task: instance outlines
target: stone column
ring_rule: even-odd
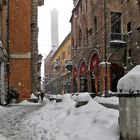
[[[31,59],[32,63],[31,61],[32,64],[31,69],[32,67],[32,91],[35,95],[37,92],[38,76],[37,66],[38,58],[38,43],[37,45],[38,31],[37,20],[38,2],[37,0],[32,0],[32,14],[31,21],[32,19],[31,28],[32,33],[31,44]]]
[[[91,85],[92,87],[91,82],[91,78],[90,71],[88,71],[87,74],[87,80],[88,88],[88,92],[91,92]]]
[[[105,62],[101,63],[100,66],[100,74],[102,86],[102,92],[106,91],[105,90],[105,85],[107,85],[107,91],[111,90],[110,89],[110,63],[108,62],[106,62],[107,64],[107,72],[106,70],[106,66]],[[107,82],[106,80],[107,84],[105,84],[105,83],[105,76],[107,76]]]
[[[119,118],[120,134],[120,140],[139,140],[140,138],[140,94],[134,94],[136,95],[130,94],[124,95],[123,93],[123,95],[119,95]]]

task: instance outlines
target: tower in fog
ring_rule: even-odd
[[[55,51],[58,47],[59,43],[59,38],[58,31],[59,33],[58,28],[58,11],[54,8],[51,12],[51,48],[53,51],[54,53]]]

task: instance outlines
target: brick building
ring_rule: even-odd
[[[117,81],[129,70],[136,65],[140,63],[139,57],[140,55],[140,48],[139,50],[140,42],[140,37],[139,39],[140,33],[140,7],[139,0],[127,1],[118,0],[114,1],[112,0],[108,1],[104,0],[74,0],[74,7],[70,21],[71,22],[72,38],[72,58],[73,64],[72,79],[73,91],[76,92],[78,91],[83,92],[87,91],[92,92],[98,94],[98,92],[106,93],[110,90],[115,92],[117,85]]]
[[[52,89],[48,89],[46,83],[49,83],[51,80],[52,71],[51,64],[51,59],[53,55],[54,52],[51,50],[47,56],[44,61],[44,87],[45,91],[49,93],[51,91],[48,91]]]
[[[44,5],[43,4],[43,0],[29,0],[25,2],[25,0],[10,0],[9,3],[9,87],[12,87],[17,89],[20,93],[20,99],[25,99],[30,98],[31,93],[37,94],[36,93],[38,89],[38,78],[40,81],[38,74],[38,63],[39,58],[38,53],[38,45],[37,41],[38,35],[37,14],[38,6]]]

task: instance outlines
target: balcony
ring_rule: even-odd
[[[110,47],[113,48],[121,48],[126,47],[127,43],[126,44],[127,39],[127,35],[119,33],[111,33],[110,36]]]
[[[57,70],[61,68],[61,62],[58,60],[57,59],[54,63],[54,68]]]

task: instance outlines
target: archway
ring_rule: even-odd
[[[123,67],[115,63],[112,63],[110,68],[111,78],[111,91],[113,92],[117,92],[117,85],[120,78],[124,76],[125,72]]]
[[[98,87],[99,75],[99,58],[98,54],[94,53],[91,58],[89,62],[90,62],[90,72],[91,86],[91,91],[92,93],[96,93],[97,95],[97,93],[99,89],[98,90],[99,85]]]

